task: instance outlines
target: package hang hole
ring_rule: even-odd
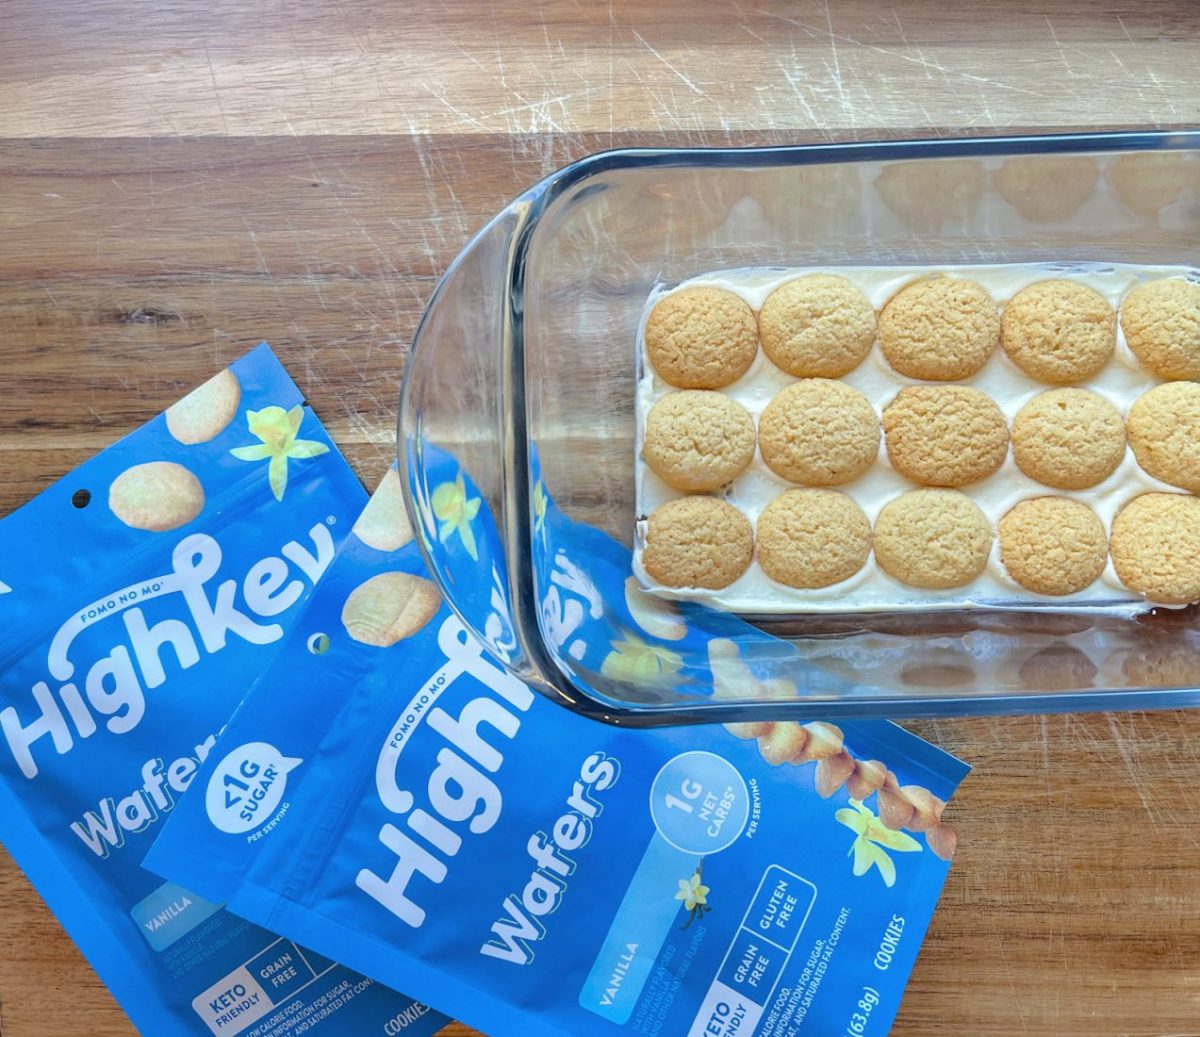
[[[72,494],[71,501],[74,508],[79,509],[84,509],[91,503],[91,492],[85,489],[79,489]]]

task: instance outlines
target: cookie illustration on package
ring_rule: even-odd
[[[205,493],[199,481],[189,469],[175,462],[157,461],[136,465],[119,474],[110,487],[108,499],[110,509],[117,518],[127,526],[153,532],[163,532],[176,529],[195,519],[204,507]]]
[[[184,445],[194,445],[209,442],[226,429],[236,416],[241,399],[241,385],[231,370],[225,369],[201,385],[166,410],[165,416],[168,429],[173,438]]]
[[[638,585],[636,577],[630,575],[625,582],[625,602],[633,621],[646,633],[663,641],[675,641],[684,638],[687,633],[687,626],[674,606],[647,593]]]
[[[439,610],[442,599],[434,584],[427,579],[400,572],[384,572],[371,577],[353,590],[342,607],[341,620],[347,632],[354,641],[378,647],[389,647],[413,635],[425,626]]]
[[[406,513],[398,474],[395,468],[390,468],[371,497],[366,507],[353,526],[352,531],[365,544],[381,552],[393,552],[408,544],[413,538],[413,532]]]

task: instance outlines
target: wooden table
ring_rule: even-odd
[[[1105,3],[1017,0],[983,9],[971,4],[813,0],[777,7],[728,2],[703,13],[689,0],[633,4],[505,0],[490,9],[464,3],[162,2],[154,6],[103,0],[10,0],[0,7],[0,347],[6,403],[0,411],[0,510],[16,506],[264,337],[271,341],[366,481],[376,480],[392,455],[394,402],[408,340],[435,280],[471,232],[518,190],[569,159],[609,145],[764,143],[1126,126],[1181,127],[1198,122],[1200,9],[1192,0]],[[1200,714],[1166,713],[925,722],[917,729],[977,767],[951,808],[962,846],[894,1032],[906,1035],[1172,1035],[1200,1033]],[[8,858],[0,851],[0,1036],[128,1035],[129,1024]]]

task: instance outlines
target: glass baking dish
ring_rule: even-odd
[[[410,516],[417,530],[433,531],[434,458],[453,457],[494,518],[501,558],[484,595],[465,591],[480,582],[473,558],[447,551],[437,535],[419,536],[430,570],[459,616],[517,676],[577,710],[611,721],[638,724],[855,716],[953,715],[1187,706],[1200,702],[1200,634],[1196,609],[1158,610],[1135,619],[1042,607],[752,619],[731,637],[745,678],[733,699],[697,682],[634,683],[581,660],[562,637],[548,558],[592,551],[583,531],[598,528],[628,548],[635,531],[636,336],[645,301],[652,289],[710,271],[746,267],[1063,262],[1195,264],[1200,236],[1200,132],[1102,134],[874,143],[766,149],[626,150],[592,155],[555,173],[524,193],[477,234],[440,281],[418,330],[402,392],[398,450]],[[710,650],[687,639],[670,645],[685,674],[712,662]],[[546,498],[570,521],[543,526]]]

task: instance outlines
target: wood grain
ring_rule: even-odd
[[[1012,0],[987,14],[952,1],[888,5],[859,0],[781,5],[720,4],[706,17],[685,0],[649,4],[497,3],[493,27],[474,4],[157,3],[10,0],[0,8],[0,143],[0,349],[7,392],[0,418],[0,512],[16,506],[264,337],[272,342],[364,479],[375,480],[392,456],[395,395],[408,342],[433,284],[471,232],[521,188],[568,160],[609,145],[784,143],[887,136],[1195,123],[1200,112],[1200,6],[1183,0],[1121,4]],[[1200,1033],[1200,853],[1200,715],[1163,713],[929,721],[916,728],[977,767],[951,808],[962,846],[893,1033],[904,1035],[1151,1035]],[[131,1027],[9,859],[0,852],[0,1036],[55,1037],[85,1029],[98,1037],[130,1034]]]
[[[482,5],[465,0],[420,4],[367,0],[343,7],[313,3],[167,0],[151,5],[109,0],[9,3],[0,17],[0,135],[91,135],[331,133],[525,134],[761,128],[799,131],[816,138],[830,131],[869,135],[882,128],[1056,126],[1085,122],[1173,123],[1196,120],[1193,52],[1200,11],[1186,0],[1086,3],[1081,0],[1008,0],[982,18],[975,5],[951,0],[889,4],[860,0],[701,4],[686,0],[592,3],[563,0]]]

